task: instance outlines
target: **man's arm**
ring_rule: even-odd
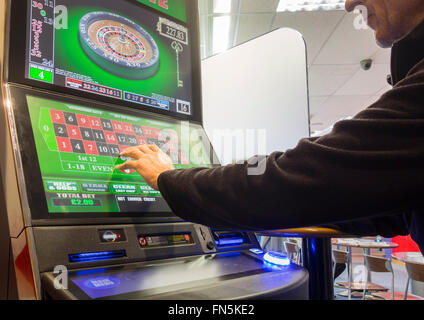
[[[297,147],[284,153],[273,153],[266,161],[266,171],[262,176],[247,175],[248,163],[209,169],[196,169],[169,171],[160,175],[158,182],[159,189],[176,214],[187,220],[217,227],[244,229],[274,229],[338,223],[381,215],[387,215],[422,206],[424,198],[419,190],[424,190],[424,72],[422,62],[421,67],[391,90],[372,106],[360,113],[354,119],[338,122],[331,133],[314,141],[306,139],[299,142]]]
[[[305,139],[300,141],[297,147],[284,153],[278,152],[271,154],[266,160],[266,173],[257,176],[248,174],[248,163],[209,169],[172,170],[168,165],[158,167],[156,162],[161,153],[145,150],[148,154],[136,161],[128,161],[122,168],[134,168],[154,187],[158,187],[172,209],[180,218],[214,227],[253,230],[286,228],[338,223],[399,213],[404,210],[423,207],[424,198],[420,192],[424,186],[424,63],[421,63],[412,74],[387,93],[378,101],[353,119],[338,122],[331,133],[318,139]],[[131,151],[125,155],[138,159]]]

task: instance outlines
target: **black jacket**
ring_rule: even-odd
[[[209,169],[197,168],[185,170],[168,171],[160,175],[158,182],[160,191],[174,212],[183,219],[217,228],[260,231],[266,229],[275,229],[324,225],[333,227],[354,235],[367,236],[381,235],[387,237],[410,234],[424,252],[424,22],[407,36],[393,45],[392,52],[392,76],[394,87],[373,104],[352,119],[338,122],[331,133],[319,138],[301,140],[296,147],[284,153],[276,152],[261,161],[266,161],[266,172],[261,176],[248,175],[247,171],[252,159],[245,163]]]

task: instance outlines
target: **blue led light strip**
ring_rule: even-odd
[[[228,239],[222,239],[216,240],[217,247],[218,246],[227,246],[240,244],[244,243],[244,239],[242,238],[232,238]]]
[[[126,251],[124,250],[117,250],[119,251],[115,251],[93,252],[89,253],[69,254],[68,257],[70,262],[75,263],[98,261],[104,260],[108,260],[123,257],[127,256],[126,255]]]

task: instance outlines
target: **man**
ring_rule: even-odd
[[[122,155],[135,159],[124,163],[118,169],[135,169],[154,188],[159,190],[175,213],[186,220],[219,228],[251,230],[277,229],[317,225],[329,225],[351,234],[369,236],[380,234],[386,237],[410,234],[424,253],[424,38],[424,0],[346,0],[346,10],[351,11],[358,5],[366,6],[368,14],[368,24],[374,30],[378,45],[385,47],[392,46],[392,82],[394,87],[375,103],[352,119],[338,122],[331,133],[319,138],[301,140],[297,147],[284,153],[276,152],[261,161],[266,161],[266,172],[261,176],[248,175],[247,170],[252,159],[245,163],[210,169],[197,168],[175,171],[169,158],[155,146],[144,145],[125,150]]]

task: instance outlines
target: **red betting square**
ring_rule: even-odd
[[[113,120],[111,121],[114,131],[118,133],[126,133],[124,129],[124,123],[123,123],[119,121],[115,121]]]
[[[115,133],[106,131],[104,131],[104,133],[107,144],[117,144],[117,139]]]
[[[51,118],[54,123],[66,124],[65,123],[65,119],[62,111],[54,110],[51,109],[50,112]]]
[[[157,128],[148,127],[144,126],[142,126],[143,131],[145,136],[148,138],[154,139],[158,139],[159,135],[161,130]]]
[[[80,114],[76,114],[76,116],[78,123],[80,127],[88,128],[92,128],[91,127],[89,116],[82,115]]]
[[[147,144],[147,139],[146,137],[138,136],[137,137],[137,141],[139,145],[142,145]]]
[[[71,139],[82,140],[82,138],[81,133],[79,127],[70,125],[67,125],[68,132],[70,140]]]
[[[83,141],[85,149],[86,154],[93,155],[99,155],[99,153],[95,142],[91,141]]]
[[[69,139],[67,138],[60,137],[56,137],[56,139],[59,151],[62,152],[67,152],[72,153],[72,147]]]
[[[91,117],[90,115],[89,119],[90,123],[92,129],[99,130],[103,130],[103,128],[101,124],[100,118],[95,117]]]
[[[135,135],[134,130],[132,126],[132,124],[128,123],[123,123],[123,129],[125,134]]]

